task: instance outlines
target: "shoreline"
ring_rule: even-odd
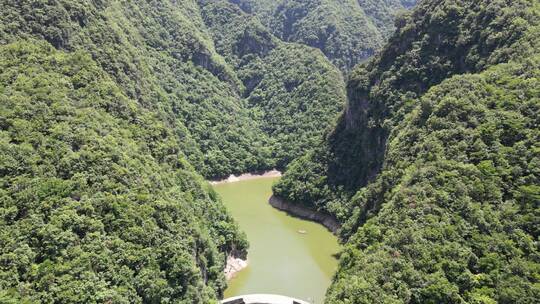
[[[233,255],[229,255],[227,258],[225,269],[223,270],[226,280],[228,281],[234,278],[238,272],[239,272],[244,269],[248,266],[248,262],[247,258],[244,260],[240,258],[234,257]]]
[[[221,180],[210,180],[207,182],[211,185],[215,185],[231,183],[262,178],[281,177],[282,173],[279,171],[274,169],[274,170],[267,171],[260,173],[245,173],[237,176],[233,174],[229,175],[229,177]],[[248,258],[244,259],[237,257],[233,254],[230,254],[227,256],[225,268],[223,270],[226,280],[229,281],[235,277],[239,272],[248,267]]]
[[[341,226],[335,217],[329,214],[326,214],[301,205],[293,204],[277,196],[272,195],[268,201],[271,206],[279,210],[285,211],[289,215],[316,222],[322,225],[332,232],[335,236],[341,227]]]
[[[305,206],[293,204],[273,194],[272,195],[267,202],[274,208],[285,212],[290,216],[297,217],[306,220],[312,221],[322,225],[335,235],[336,235],[341,226],[337,219],[331,215],[317,211]],[[215,185],[239,182],[242,181],[264,178],[281,177],[282,173],[280,171],[273,169],[275,170],[266,171],[262,173],[245,173],[237,176],[232,174],[227,178],[220,180],[212,180],[208,181],[210,185]],[[241,271],[248,267],[248,259],[242,259],[231,254],[230,253],[227,257],[225,268],[223,272],[227,281],[229,281],[235,277]]]
[[[262,173],[245,173],[237,176],[233,174],[232,174],[227,178],[219,180],[211,180],[208,182],[212,185],[217,185],[221,184],[238,182],[246,180],[249,180],[261,178],[281,177],[282,173],[280,171],[273,169],[275,170],[266,171]]]

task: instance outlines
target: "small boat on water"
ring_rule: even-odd
[[[307,231],[305,230],[298,230],[297,232],[301,234],[307,234]]]

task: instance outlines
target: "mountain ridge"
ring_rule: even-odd
[[[321,143],[305,156],[293,161],[274,190],[275,194],[291,202],[335,215],[342,224],[340,236],[346,247],[340,258],[340,266],[328,293],[327,303],[371,303],[375,301],[395,303],[532,303],[538,296],[538,252],[533,245],[539,234],[533,227],[538,224],[538,172],[533,168],[539,159],[536,142],[540,133],[536,122],[538,115],[537,64],[540,42],[538,30],[540,12],[538,2],[526,1],[421,1],[411,13],[396,21],[399,29],[380,54],[356,69],[349,78],[347,107],[335,127]]]

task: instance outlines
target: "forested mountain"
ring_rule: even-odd
[[[205,176],[220,176],[234,172],[259,169],[269,166],[264,163],[269,156],[261,154],[265,138],[260,133],[256,122],[250,118],[240,98],[242,87],[234,72],[215,51],[212,41],[205,31],[197,3],[191,0],[178,3],[174,1],[65,1],[48,2],[22,1],[2,1],[2,10],[0,34],[3,43],[30,37],[43,38],[57,48],[69,51],[84,50],[117,82],[127,96],[134,99],[144,107],[161,114],[184,144],[182,149],[196,169]]]
[[[235,73],[215,51],[211,40],[205,32],[197,3],[184,0],[181,5],[169,1],[149,2],[58,1],[48,2],[24,1],[0,1],[0,58],[1,140],[0,271],[0,298],[24,298],[32,302],[85,303],[130,303],[171,301],[189,303],[210,303],[219,298],[226,285],[222,272],[227,254],[246,255],[247,242],[224,208],[199,174],[210,176],[264,167],[268,155],[261,154],[266,139],[239,97],[243,88]]]
[[[17,301],[72,303],[90,302],[133,303],[142,302],[211,303],[220,296],[226,285],[222,273],[227,254],[245,256],[247,245],[245,238],[202,177],[221,177],[229,174],[281,167],[321,139],[325,128],[332,124],[345,101],[345,87],[339,72],[320,51],[306,46],[282,42],[271,34],[260,22],[231,3],[218,1],[62,1],[0,1],[0,100],[1,123],[0,286],[0,301]],[[221,27],[234,22],[235,26],[226,31]],[[229,35],[225,42],[219,35]]]
[[[213,193],[208,189],[181,152],[179,139],[158,115],[140,106],[125,94],[91,57],[83,52],[68,53],[56,50],[46,42],[30,40],[1,46],[0,50],[1,152],[0,261],[0,290],[12,290],[34,302],[80,303],[104,302],[119,303],[154,302],[163,299],[175,299],[191,303],[209,303],[223,291],[225,284],[222,272],[226,253],[245,254],[246,241]]]
[[[227,255],[244,257],[249,244],[204,178],[219,178],[235,173],[288,167],[285,175],[274,188],[275,196],[334,217],[342,224],[339,234],[345,246],[338,271],[327,296],[327,303],[536,303],[540,297],[540,171],[540,3],[536,0],[423,0],[410,12],[415,0],[156,0],[112,1],[94,0],[0,1],[0,303],[215,303],[226,287],[223,270]]]
[[[413,6],[417,0],[266,0],[227,0],[236,4],[246,12],[257,15],[265,26],[269,28],[277,37],[285,41],[296,42],[318,48],[337,66],[344,71],[348,72],[357,64],[373,55],[384,43],[393,31],[393,21],[397,13]]]
[[[219,1],[212,0],[203,2],[202,14],[216,45],[217,50],[234,69],[245,87],[244,95],[250,110],[252,110],[263,132],[268,136],[271,149],[271,158],[278,168],[283,168],[293,159],[302,155],[321,140],[326,127],[332,125],[345,103],[346,96],[344,83],[340,73],[324,56],[320,51],[303,45],[283,42],[277,38],[253,16],[245,13],[237,6],[225,0]]]
[[[284,43],[274,36],[254,17],[242,12],[237,6],[226,1],[142,1],[124,2],[66,1],[56,2],[2,1],[1,8],[6,13],[1,16],[0,42],[4,44],[22,39],[37,38],[46,40],[56,48],[68,51],[85,50],[115,80],[126,95],[151,111],[158,112],[167,122],[184,144],[183,152],[197,171],[207,177],[220,177],[235,173],[282,167],[319,139],[325,127],[313,130],[312,123],[315,119],[322,126],[330,126],[345,100],[344,86],[340,75],[324,56],[311,48]],[[283,144],[292,149],[282,149]]]
[[[328,292],[327,303],[533,303],[540,298],[540,254],[538,244],[540,223],[539,148],[540,74],[540,4],[534,0],[498,1],[449,0],[445,1],[421,1],[414,10],[397,21],[398,29],[380,54],[354,71],[348,83],[348,103],[335,128],[321,144],[304,157],[293,161],[280,183],[274,187],[275,193],[291,202],[334,215],[342,224],[340,234],[346,246],[340,260],[340,267]]]

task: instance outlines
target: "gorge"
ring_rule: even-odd
[[[277,293],[315,303],[340,304],[385,303],[536,303],[540,297],[540,2],[536,0],[115,0],[0,0],[0,293],[0,303],[217,303],[225,297],[247,293]],[[208,182],[275,169],[284,175],[229,183]],[[248,260],[248,266],[229,281],[223,273],[230,259]]]

